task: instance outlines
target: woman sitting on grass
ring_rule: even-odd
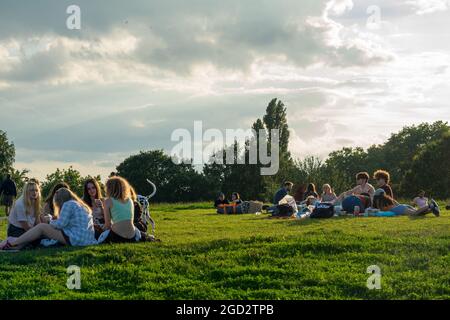
[[[106,183],[106,188],[107,198],[105,201],[105,229],[110,231],[104,241],[106,243],[136,242],[136,230],[133,223],[134,219],[134,203],[131,197],[131,187],[127,180],[121,177],[111,177]]]
[[[241,205],[243,202],[240,197],[240,194],[236,192],[233,192],[231,198],[231,202],[237,205]]]
[[[221,192],[218,196],[219,197],[215,200],[214,207],[217,208],[221,205],[228,204],[229,204],[229,201],[226,199],[225,194]]]
[[[380,190],[374,198],[374,206],[382,211],[389,211],[394,213],[398,215],[422,216],[432,212],[436,217],[439,217],[440,213],[439,207],[435,201],[431,200],[428,206],[416,209],[411,206],[403,204],[399,204],[393,199],[385,193]]]
[[[419,191],[417,195],[413,200],[413,205],[418,207],[419,208],[429,207],[428,206],[428,199],[429,198],[425,197],[425,191],[421,190],[422,191]]]
[[[105,218],[104,220],[104,205],[102,193],[100,186],[96,179],[91,178],[86,180],[84,184],[84,192],[82,200],[88,205],[92,212],[94,226],[96,238],[104,231]]]
[[[94,234],[94,230],[92,216],[88,207],[77,195],[65,188],[61,188],[55,193],[54,200],[55,215],[58,219],[50,221],[50,224],[41,223],[31,229],[18,238],[9,238],[0,245],[0,250],[19,249],[32,242],[44,238],[55,240],[64,245],[79,246],[85,246],[97,244]]]
[[[51,190],[50,194],[48,196],[45,200],[44,205],[42,212],[41,218],[42,222],[46,222],[47,223],[54,218],[55,218],[54,211],[55,213],[53,201],[55,193],[61,188],[65,188],[70,190],[70,188],[68,184],[64,182],[60,182],[56,184],[55,184]]]
[[[34,182],[27,182],[24,187],[22,195],[15,203],[10,212],[8,219],[7,237],[19,237],[35,226],[40,223],[40,210],[41,192],[38,184]]]
[[[319,196],[316,190],[315,184],[311,183],[309,183],[307,187],[307,189],[304,195],[304,197],[305,201],[308,197],[312,196],[317,199],[319,198]]]
[[[337,197],[335,193],[333,191],[330,185],[331,184],[324,184],[323,187],[323,192],[321,196],[321,202],[332,203]]]

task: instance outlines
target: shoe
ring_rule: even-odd
[[[433,214],[437,217],[441,216],[440,215],[440,212],[439,207],[435,200],[431,199],[430,201],[431,205],[430,203],[430,209],[431,209]]]

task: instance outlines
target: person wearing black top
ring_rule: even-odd
[[[233,192],[232,195],[231,201],[237,205],[239,205],[243,203],[243,202],[240,197],[239,193],[235,192]]]
[[[214,206],[216,209],[219,205],[224,204],[229,204],[229,202],[225,197],[224,193],[220,193],[218,197],[215,201]]]
[[[7,216],[9,216],[10,210],[13,204],[14,200],[17,196],[17,188],[15,182],[11,179],[11,175],[7,174],[6,178],[3,182],[0,187],[0,196],[3,195],[2,200],[2,205],[5,206],[5,212]]]
[[[387,196],[392,197],[390,198],[394,199],[394,195],[392,189],[390,185],[390,176],[389,172],[382,170],[378,170],[376,171],[375,171],[373,176],[374,178],[377,182],[377,187],[384,190]]]
[[[319,198],[319,197],[318,193],[317,193],[315,185],[313,183],[309,183],[306,191],[304,195],[304,199],[305,201],[308,197],[312,196],[317,199]]]

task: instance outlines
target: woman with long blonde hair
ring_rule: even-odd
[[[321,200],[322,202],[331,203],[337,198],[336,194],[334,193],[332,188],[330,184],[324,184],[323,187],[323,192],[321,196]]]
[[[33,181],[25,184],[21,197],[16,200],[8,218],[8,224],[7,235],[13,237],[19,237],[30,229],[41,222],[40,219],[40,213],[41,193],[39,185]]]
[[[57,219],[50,221],[50,224],[41,223],[28,231],[18,238],[8,238],[0,247],[0,249],[19,249],[31,242],[44,238],[56,240],[63,245],[80,246],[84,246],[97,244],[97,240],[95,239],[93,221],[90,208],[76,195],[67,188],[61,188],[55,194],[53,201],[55,210],[54,214]]]

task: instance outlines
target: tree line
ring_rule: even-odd
[[[411,198],[422,188],[428,195],[443,199],[450,198],[450,127],[447,122],[424,123],[405,127],[397,133],[393,133],[385,143],[371,146],[367,149],[347,147],[331,152],[325,160],[310,155],[302,159],[294,158],[289,151],[289,130],[287,118],[287,110],[283,102],[275,98],[269,102],[264,115],[253,123],[252,128],[257,134],[261,128],[267,131],[267,145],[271,144],[270,129],[279,129],[279,173],[272,176],[260,176],[260,164],[237,164],[213,163],[205,164],[201,170],[197,170],[190,164],[175,164],[170,156],[161,150],[142,151],[127,158],[116,167],[117,174],[128,179],[140,194],[150,194],[153,188],[146,182],[147,177],[157,185],[158,192],[153,200],[160,202],[182,202],[209,201],[217,196],[220,191],[229,194],[239,192],[244,199],[270,201],[282,182],[288,179],[295,184],[294,189],[303,187],[311,182],[320,187],[325,183],[331,184],[337,193],[348,189],[355,184],[355,173],[362,171],[373,172],[378,169],[389,170],[392,179],[391,183],[397,197]],[[10,172],[20,187],[27,179],[27,170],[20,171],[13,168],[15,153],[14,144],[9,142],[5,132],[0,131],[0,173]],[[82,193],[83,183],[88,177],[83,177],[73,167],[62,170],[58,169],[47,176],[43,183],[43,194],[47,194],[53,184],[60,181],[66,181],[78,194]],[[242,145],[236,141],[233,146],[228,146],[211,157],[219,155],[225,157],[227,150],[233,150],[235,159],[239,158],[246,163],[249,157],[249,140]],[[100,181],[101,177],[97,175],[96,179]]]

